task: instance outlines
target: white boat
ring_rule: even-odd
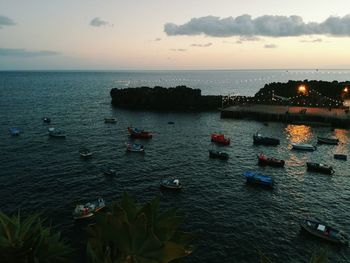
[[[87,218],[91,217],[96,213],[105,207],[105,203],[104,199],[100,197],[95,201],[86,203],[85,205],[80,205],[82,204],[77,205],[73,212],[73,217],[75,220]]]
[[[316,150],[316,146],[309,144],[304,144],[292,143],[292,148],[296,150],[310,151],[314,151]]]
[[[126,150],[130,152],[138,152],[143,153],[144,151],[144,145],[140,144],[134,144],[126,143]]]
[[[79,152],[81,157],[88,158],[86,157],[90,157],[92,156],[92,152],[91,152],[86,148],[80,148]]]
[[[66,136],[65,132],[62,130],[54,128],[52,128],[52,127],[48,129],[48,132],[49,136],[59,138],[65,138]]]

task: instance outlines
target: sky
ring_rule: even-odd
[[[258,69],[350,69],[350,0],[308,0],[283,1],[279,0],[214,0],[130,0],[126,1],[110,0],[29,0],[0,0],[0,70],[147,70]]]

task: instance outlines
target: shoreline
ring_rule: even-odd
[[[348,128],[350,127],[350,112],[343,109],[337,108],[330,108],[289,106],[254,104],[247,104],[245,105],[231,106],[220,110],[221,112],[221,118],[248,119],[253,119],[259,121],[270,121],[304,124],[314,124],[327,125],[335,127]]]

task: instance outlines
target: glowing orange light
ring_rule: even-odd
[[[298,88],[298,92],[301,93],[305,94],[307,90],[306,89],[305,85],[300,85]]]
[[[347,93],[348,91],[348,87],[346,87],[343,89],[345,90],[343,91]]]

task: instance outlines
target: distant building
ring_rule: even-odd
[[[350,107],[350,99],[345,99],[343,103],[344,106],[349,107]]]

